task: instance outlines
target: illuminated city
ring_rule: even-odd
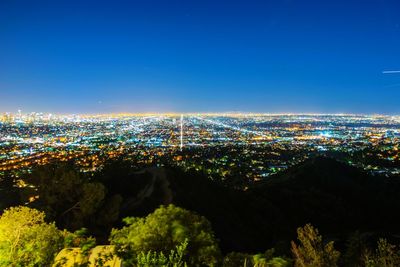
[[[245,173],[243,179],[258,181],[316,155],[330,155],[374,173],[383,173],[389,175],[400,173],[399,164],[400,116],[364,115],[325,115],[307,114],[301,115],[279,114],[151,114],[123,114],[90,116],[76,115],[66,116],[36,113],[20,114],[3,114],[0,128],[1,170],[28,170],[32,165],[48,163],[55,160],[77,160],[84,171],[93,171],[101,167],[104,161],[121,155],[137,159],[144,164],[170,164],[205,171],[222,179],[232,173],[235,165],[241,163],[240,171]]]

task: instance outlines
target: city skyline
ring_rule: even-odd
[[[112,1],[1,1],[0,7],[0,113],[17,111],[71,114],[142,113],[198,113],[248,112],[253,113],[314,113],[400,114],[398,102],[400,98],[400,23],[398,2],[373,0],[360,4],[355,1],[273,1],[269,2],[253,1],[167,1]]]
[[[84,113],[68,113],[52,112],[30,111],[23,112],[21,109],[16,111],[6,111],[0,112],[0,115],[11,115],[15,117],[21,116],[24,117],[31,115],[51,116],[62,117],[76,116],[87,117],[108,117],[110,118],[115,117],[148,116],[192,116],[196,115],[207,116],[253,116],[257,117],[258,116],[374,116],[395,117],[399,117],[400,114],[394,113],[363,113],[361,112],[357,113],[331,112],[333,113],[301,112],[246,112],[238,111],[216,112],[121,112],[99,113],[90,112]]]

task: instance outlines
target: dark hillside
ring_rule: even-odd
[[[112,227],[121,227],[123,218],[129,216],[144,216],[152,212],[161,205],[171,203],[195,212],[206,217],[211,222],[223,252],[236,251],[260,252],[272,247],[288,251],[290,240],[295,239],[297,227],[310,223],[317,227],[325,237],[336,240],[340,246],[355,231],[373,236],[395,237],[399,232],[400,188],[399,178],[375,177],[346,164],[329,158],[315,158],[304,162],[253,186],[246,191],[238,191],[206,178],[203,174],[195,172],[185,172],[178,168],[168,167],[161,168],[155,167],[138,170],[125,161],[108,164],[101,172],[88,175],[77,175],[68,168],[63,168],[60,164],[53,172],[47,165],[40,179],[30,179],[43,194],[50,190],[53,202],[46,202],[46,198],[41,198],[31,204],[35,208],[53,211],[48,218],[55,221],[59,226],[73,229],[76,218],[80,220],[80,227],[85,226],[101,242],[106,242]],[[96,183],[104,184],[104,197],[85,210],[79,209],[73,210],[68,218],[65,209],[75,203],[87,203],[86,199],[91,199],[92,194],[83,192],[79,195],[72,195],[67,192]],[[14,206],[18,204],[18,194],[26,193],[32,194],[31,188],[21,189],[5,184],[6,179],[2,184],[2,206],[6,207],[11,205],[9,200],[13,199]],[[58,182],[50,187],[56,173]],[[93,190],[103,188],[98,186],[92,186]],[[15,192],[15,190],[27,190],[27,192]],[[74,178],[74,184],[67,182]],[[20,199],[20,203],[27,202]]]
[[[173,203],[195,211],[205,216],[211,221],[223,247],[227,250],[258,250],[274,245],[278,242],[285,243],[294,237],[296,228],[310,222],[319,228],[327,237],[342,240],[355,231],[378,233],[382,235],[398,232],[399,218],[396,211],[400,209],[400,184],[398,180],[371,176],[366,173],[344,163],[328,158],[316,158],[307,161],[267,180],[245,192],[240,192],[228,189],[215,184],[198,175],[176,171],[170,171],[168,176],[171,182],[171,188],[174,193]]]

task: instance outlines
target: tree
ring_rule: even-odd
[[[364,266],[363,261],[363,255],[366,250],[365,238],[358,230],[350,235],[346,243],[346,250],[344,254],[342,259],[344,264],[344,266],[355,267],[360,266]]]
[[[20,195],[19,197],[18,187],[15,186],[14,178],[11,171],[2,171],[4,172],[0,172],[0,211],[4,211],[3,210],[12,206],[16,206],[20,204]]]
[[[59,163],[36,167],[33,171],[32,174],[25,178],[26,181],[30,186],[25,187],[22,193],[27,200],[34,194],[40,197],[31,204],[35,208],[43,210],[52,218],[56,219],[59,226],[65,227],[72,230],[76,230],[82,228],[87,220],[92,219],[97,210],[101,205],[106,193],[104,185],[98,182],[93,182],[75,169],[72,163]]]
[[[145,218],[125,218],[124,222],[128,225],[119,230],[113,229],[111,233],[110,241],[116,248],[117,255],[124,259],[126,263],[132,265],[136,263],[137,256],[141,253],[158,252],[168,253],[187,239],[188,241],[186,260],[189,266],[194,266],[207,265],[212,266],[216,264],[220,257],[220,252],[209,221],[203,217],[184,209],[171,205],[167,206],[162,206],[149,215]]]
[[[302,229],[301,227],[297,229],[298,237],[299,242],[300,240],[300,245],[298,245],[293,241],[291,242],[292,248],[292,252],[294,256],[295,260],[295,267],[333,267],[337,266],[337,262],[340,256],[340,253],[334,249],[334,245],[333,241],[330,242],[324,245],[322,241],[322,237],[319,235],[318,230],[311,225],[307,223]]]
[[[61,232],[56,227],[54,223],[46,223],[44,213],[37,210],[21,206],[6,209],[0,218],[0,266],[49,266],[55,255],[63,247],[63,237]]]
[[[109,227],[110,230],[112,225],[112,224],[118,220],[119,218],[121,204],[123,203],[123,199],[121,195],[117,194],[115,194],[105,200],[104,204],[100,209],[100,213],[99,211],[95,222],[97,225]]]
[[[375,252],[375,253],[371,255],[372,254],[366,253],[365,258],[364,265],[368,267],[393,267],[400,266],[400,251],[398,250],[397,250],[396,246],[389,243],[388,243],[386,239],[379,239],[378,242],[378,247]]]

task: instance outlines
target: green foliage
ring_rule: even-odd
[[[236,266],[251,267],[252,265],[252,258],[253,256],[249,254],[238,252],[231,252],[224,257],[223,262],[223,267],[238,267]]]
[[[0,266],[49,266],[55,255],[63,247],[63,238],[62,234],[53,223],[45,223],[45,213],[26,207],[20,206],[5,210],[0,219]]]
[[[299,242],[300,240],[300,245],[298,245],[292,241],[292,250],[295,260],[295,267],[336,267],[338,260],[340,256],[340,253],[334,249],[334,244],[332,241],[324,245],[322,241],[322,237],[319,235],[318,230],[311,225],[307,224],[302,228],[297,228],[298,238]]]
[[[190,240],[187,249],[187,261],[190,266],[210,265],[211,266],[216,264],[220,257],[220,252],[210,224],[207,219],[194,213],[181,208],[170,205],[168,206],[162,206],[145,218],[127,218],[123,221],[128,225],[119,230],[113,228],[110,239],[111,243],[116,246],[117,255],[123,259],[129,264],[134,264],[137,259],[137,255],[141,253],[156,252],[162,252],[164,255],[186,240]]]
[[[183,258],[184,258],[186,251],[188,243],[187,238],[183,243],[177,246],[175,250],[171,250],[169,255],[165,256],[163,252],[152,252],[150,251],[146,253],[142,252],[137,256],[137,261],[136,265],[139,267],[150,267],[154,266],[165,267],[186,267],[187,265]]]
[[[252,255],[244,253],[232,252],[226,255],[223,262],[223,267],[235,267],[239,266],[248,267],[287,267],[291,266],[291,261],[287,259],[280,257],[274,257],[274,249],[270,249],[263,253]]]
[[[395,267],[400,266],[400,250],[398,250],[396,246],[389,243],[388,243],[386,239],[379,239],[378,243],[378,247],[375,252],[375,253],[372,254],[367,252],[365,256],[365,266],[368,267]]]
[[[65,231],[63,232],[64,236],[64,247],[70,248],[74,247],[78,247],[80,248],[83,255],[87,256],[90,250],[96,246],[96,242],[95,238],[87,236],[87,231],[86,227],[76,231],[72,233]]]
[[[270,249],[265,252],[266,253],[261,253],[253,255],[252,260],[253,266],[256,267],[262,267],[269,266],[268,264],[269,260],[271,260],[275,251],[273,250],[275,249]]]
[[[287,267],[292,266],[292,264],[290,260],[280,257],[274,257],[268,261],[266,266],[271,267]]]

